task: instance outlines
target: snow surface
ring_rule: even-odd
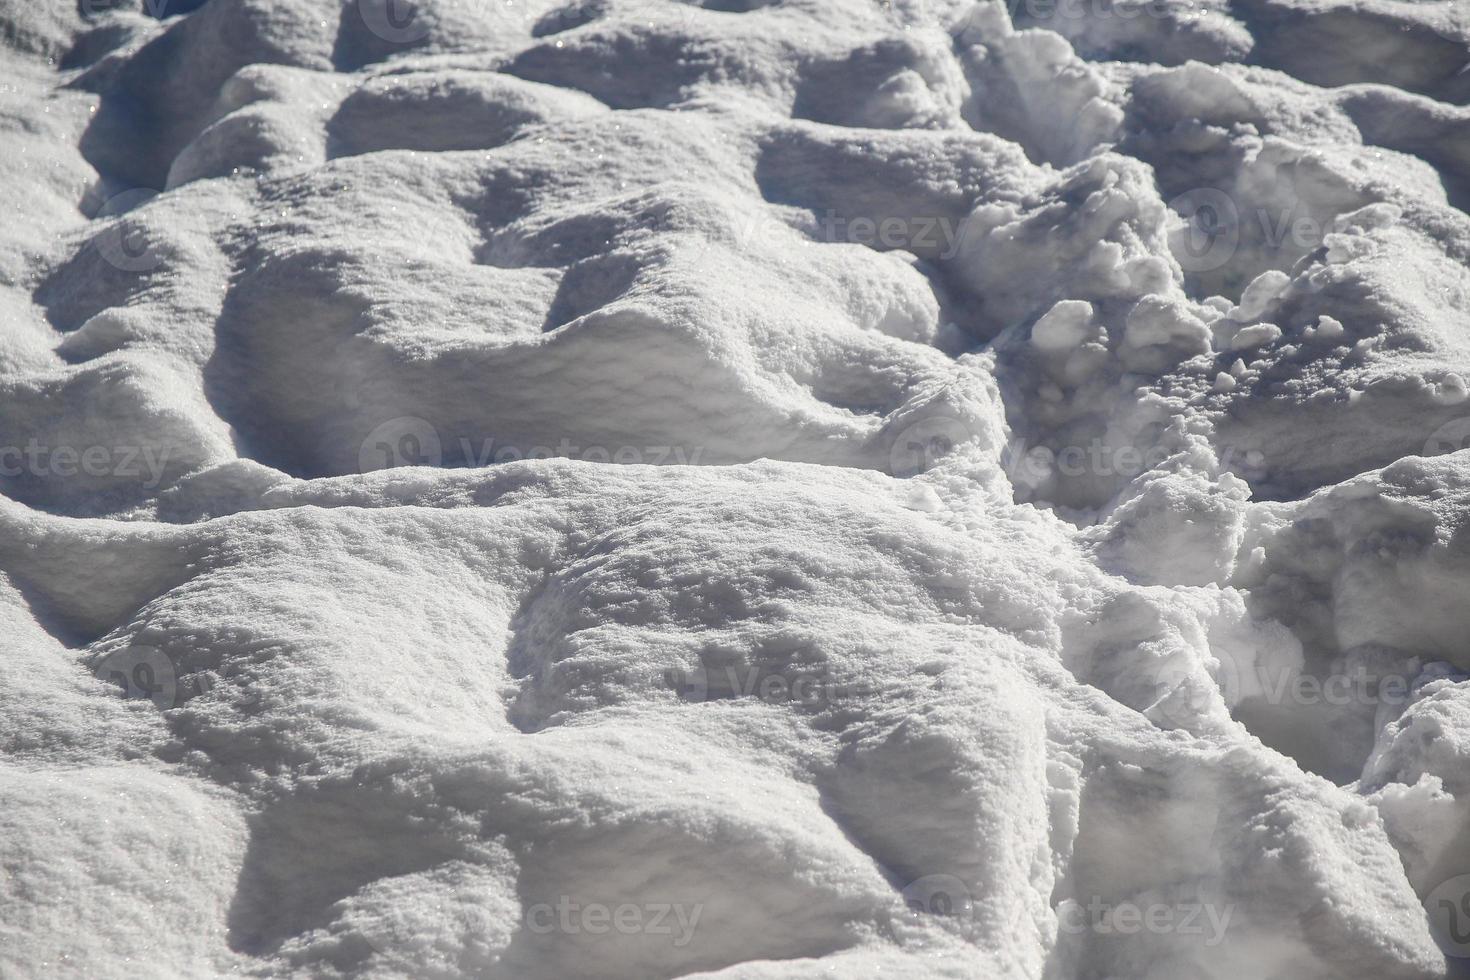
[[[1470,241],[1470,4],[1457,0],[552,0],[0,0],[0,977],[972,977],[1323,980],[1470,976]]]

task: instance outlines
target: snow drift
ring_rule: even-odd
[[[548,0],[86,0],[74,8],[0,1],[0,634],[0,976],[676,977],[1423,978],[1463,975],[1470,960],[1470,537],[1470,10],[1453,0],[1060,0],[1056,2]]]

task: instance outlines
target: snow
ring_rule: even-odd
[[[1469,538],[1470,10],[1456,0],[946,0],[733,2],[496,0],[95,0],[0,7],[0,976],[657,977],[1433,978],[1463,975],[1470,960]]]

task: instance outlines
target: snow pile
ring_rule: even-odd
[[[67,8],[0,2],[0,317],[0,976],[809,977],[1429,978],[1458,975],[1470,960],[1470,613],[1470,451],[1470,14],[1457,2],[1374,0],[681,3],[672,1],[97,0]]]

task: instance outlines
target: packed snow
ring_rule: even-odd
[[[1470,358],[1470,4],[1462,0],[810,0],[0,0],[0,977],[1011,978],[1046,980],[1386,980],[1470,976]]]

